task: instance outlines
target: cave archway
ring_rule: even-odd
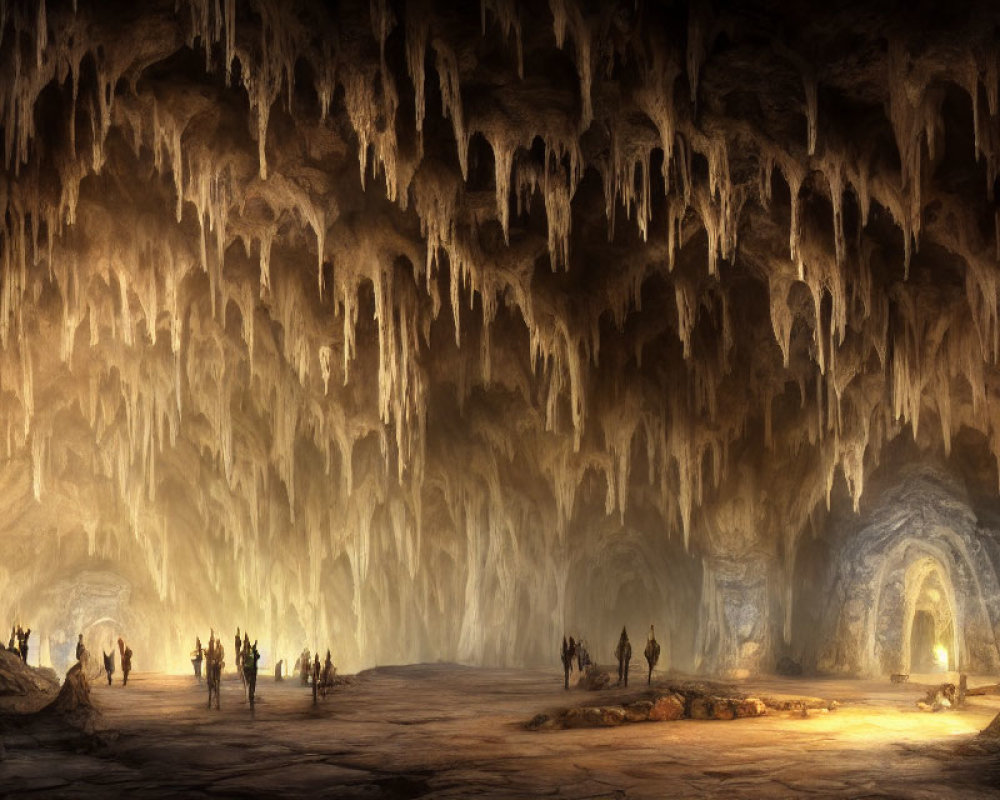
[[[955,614],[955,588],[940,563],[930,556],[911,563],[906,572],[906,604],[902,630],[903,638],[902,658],[904,671],[922,673],[944,671],[957,668],[961,644]]]
[[[938,464],[923,464],[902,468],[874,502],[861,527],[853,531],[830,550],[836,574],[822,601],[828,615],[819,644],[817,667],[820,671],[873,677],[914,670],[914,624],[919,610],[933,617],[934,643],[948,650],[947,660],[938,665],[970,672],[993,672],[1000,663],[997,636],[998,624],[991,599],[1000,596],[1000,583],[985,529],[979,525],[962,484]],[[918,642],[916,662],[922,661],[922,645]],[[930,625],[922,615],[917,626]]]
[[[872,618],[873,628],[865,653],[869,674],[928,673],[958,668],[968,661],[961,620],[976,613],[975,581],[966,580],[964,565],[957,562],[954,554],[937,544],[903,537],[887,550],[877,578],[878,596],[877,609]]]

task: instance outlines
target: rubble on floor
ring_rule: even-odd
[[[537,715],[525,725],[530,730],[602,727],[609,727],[627,723],[673,721],[685,719],[704,720],[730,720],[763,716],[770,712],[797,711],[806,716],[810,710],[825,712],[835,709],[838,705],[837,701],[828,701],[820,698],[783,695],[764,697],[749,696],[729,686],[704,682],[683,682],[646,689],[631,698],[616,697],[615,702],[558,709]]]

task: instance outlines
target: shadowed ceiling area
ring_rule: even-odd
[[[1000,167],[1000,9],[869,4],[625,2],[206,0],[0,0],[0,620],[22,620],[38,632],[41,659],[67,666],[80,631],[127,630],[140,669],[184,670],[195,634],[253,624],[267,661],[331,645],[344,668],[441,659],[501,667],[557,663],[557,640],[574,631],[604,656],[624,623],[635,636],[655,622],[668,668],[732,675],[769,671],[785,655],[812,669],[855,674],[903,671],[943,642],[955,668],[997,669],[1000,417],[1000,212],[995,193]]]

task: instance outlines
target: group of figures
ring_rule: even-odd
[[[224,647],[220,639],[215,638],[214,629],[211,630],[208,648],[203,648],[200,637],[196,637],[196,646],[191,655],[191,661],[196,679],[201,683],[203,662],[205,666],[205,678],[208,688],[208,708],[211,708],[214,698],[216,710],[220,708],[220,693],[222,672],[225,665]],[[256,640],[251,643],[247,632],[241,637],[239,627],[234,638],[235,659],[235,669],[242,682],[250,707],[255,708],[255,693],[260,655]]]
[[[208,708],[212,708],[212,701],[214,696],[216,709],[220,709],[220,697],[221,677],[225,662],[224,647],[220,639],[216,639],[213,628],[210,634],[210,639],[207,649],[202,649],[200,637],[197,638],[196,650],[197,656],[192,661],[195,666],[196,675],[200,681],[202,660],[205,662],[205,678],[208,689]]]
[[[318,650],[312,661],[309,649],[305,648],[300,655],[296,663],[296,670],[299,674],[302,687],[312,684],[313,704],[317,703],[319,697],[325,698],[334,685],[336,676],[336,667],[332,664],[331,651],[327,650],[325,660],[321,666]]]
[[[564,635],[562,646],[561,658],[564,669],[564,688],[569,690],[569,678],[575,658],[578,668],[582,672],[591,662],[583,640],[577,641],[571,635],[568,640]],[[632,649],[625,625],[613,653],[618,664],[618,685],[628,686],[629,667],[632,655]],[[655,637],[654,626],[651,624],[644,653],[648,666],[647,684],[651,684],[651,675],[659,660],[660,654],[660,646]]]
[[[567,639],[564,635],[562,646],[562,662],[564,667],[565,679],[565,688],[569,689],[569,677],[572,670],[574,659],[576,660],[577,668],[582,674],[584,669],[592,663],[584,640],[575,640],[572,635]]]
[[[22,662],[27,663],[29,643],[28,642],[31,631],[31,628],[23,629],[21,625],[12,626],[11,635],[6,649],[21,658]]]
[[[128,678],[132,668],[132,661],[133,651],[125,642],[123,638],[119,636],[117,643],[121,659],[121,665],[123,676],[122,686],[127,686]],[[111,652],[107,653],[102,650],[104,670],[106,674],[108,685],[112,685],[112,677],[115,671],[115,652],[113,646]],[[89,656],[83,642],[82,632],[79,636],[76,650],[77,654],[77,660],[84,665]]]

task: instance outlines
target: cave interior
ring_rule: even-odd
[[[789,668],[832,680],[888,681],[890,675],[991,676],[1000,669],[1000,9],[994,4],[669,0],[342,0],[0,0],[0,622],[33,629],[29,663],[63,673],[73,665],[78,634],[94,654],[127,635],[139,674],[189,675],[193,639],[245,626],[259,641],[262,670],[330,646],[342,674],[389,664],[447,663],[492,670],[559,672],[559,642],[572,634],[607,664],[623,624],[631,634],[637,664],[651,623],[662,648],[659,673],[745,682]]]

